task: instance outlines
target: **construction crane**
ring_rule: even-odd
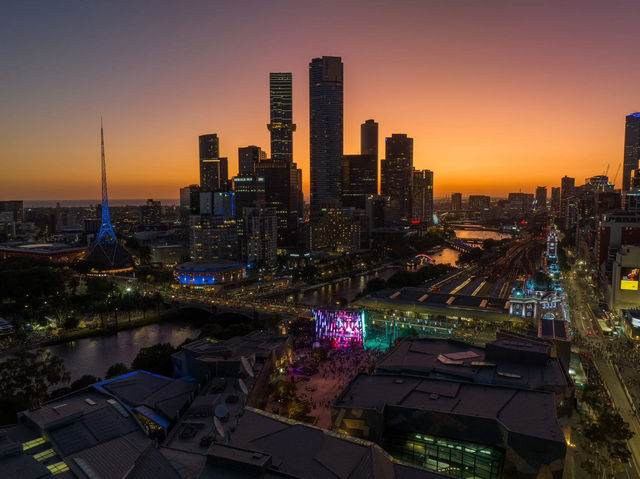
[[[619,163],[616,173],[611,183],[615,185],[615,182],[619,173],[621,165],[621,163]]]

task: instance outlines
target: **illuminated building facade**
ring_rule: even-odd
[[[199,136],[199,152],[200,174],[200,186],[203,191],[225,191],[228,186],[228,159],[225,157],[219,157],[219,140],[216,134],[208,134]]]
[[[157,225],[161,223],[162,217],[161,202],[156,200],[148,199],[146,203],[140,207],[141,221],[143,225]]]
[[[233,188],[235,196],[235,202],[236,212],[240,215],[245,207],[252,207],[258,204],[264,204],[266,199],[265,192],[265,179],[255,174],[251,174],[249,175],[239,175],[233,178]]]
[[[414,221],[418,221],[429,225],[433,223],[433,172],[429,170],[417,170],[413,172],[413,186],[412,199],[413,203],[412,210],[412,217]]]
[[[271,136],[271,159],[277,161],[293,162],[293,133],[296,129],[296,125],[292,122],[292,73],[286,73],[276,72],[270,74],[270,123],[267,125]]]
[[[215,285],[231,282],[243,279],[246,275],[245,267],[243,264],[231,261],[192,261],[174,267],[174,278],[182,285],[200,286]]]
[[[325,56],[321,58],[314,58],[309,65],[310,111],[310,197],[311,215],[316,216],[322,214],[323,209],[339,206],[340,195],[341,166],[343,154],[343,65],[340,57],[331,57]]]
[[[409,138],[406,134],[393,134],[385,139],[385,159],[381,160],[381,194],[389,196],[392,202],[397,209],[397,221],[407,220],[411,219],[413,177],[413,138]]]
[[[622,189],[623,193],[631,189],[631,182],[632,172],[639,167],[640,153],[640,113],[634,113],[626,116],[625,131],[625,141],[623,166]]]
[[[368,219],[364,213],[360,214],[358,210],[350,209],[330,209],[324,212],[323,216],[315,221],[312,226],[312,249],[316,250],[325,248],[340,253],[360,250],[361,242],[362,224]]]
[[[363,335],[364,327],[364,312],[357,310],[322,309],[320,310],[314,310],[313,313],[316,323],[316,341],[323,343],[330,343],[333,348],[343,349],[352,348],[362,348],[364,339]]]
[[[364,210],[366,205],[366,197],[377,194],[377,157],[373,155],[360,154],[362,155],[344,155],[342,162],[342,205],[346,207],[352,207]]]
[[[253,174],[258,162],[266,160],[266,152],[257,146],[238,147],[238,176]]]
[[[539,271],[535,276],[531,276],[527,278],[522,288],[514,288],[509,299],[509,314],[536,321],[537,322],[542,319],[547,320],[566,320],[568,316],[564,300],[564,295],[561,287],[542,271]]]
[[[237,224],[235,219],[207,214],[200,215],[191,215],[189,233],[190,255],[193,260],[209,260],[220,259],[237,260],[239,257],[238,237]]]
[[[266,208],[263,206],[256,206],[251,208],[247,207],[243,208],[242,218],[238,220],[240,224],[239,229],[240,241],[242,252],[242,259],[250,268],[261,267],[267,267],[269,268],[277,266],[277,237],[278,227],[277,216],[275,208]]]
[[[611,306],[616,310],[623,309],[640,309],[640,247],[635,245],[624,245],[616,252],[616,258],[612,266],[611,290],[612,294]]]

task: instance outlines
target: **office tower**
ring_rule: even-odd
[[[189,241],[190,249],[190,255],[193,260],[214,260],[219,259],[238,260],[239,256],[237,224],[235,219],[209,214],[190,215]]]
[[[244,208],[242,214],[240,221],[239,233],[242,252],[242,261],[246,263],[250,268],[257,268],[264,267],[271,268],[277,266],[277,240],[278,222],[275,208],[264,207],[264,205]]]
[[[265,184],[264,177],[257,176],[255,173],[250,175],[239,175],[233,178],[233,188],[235,196],[236,213],[238,216],[242,214],[244,208],[257,206],[255,204],[260,204],[264,206],[266,197],[265,196]]]
[[[574,197],[575,187],[575,178],[572,178],[565,175],[561,180],[561,206],[560,217],[566,217],[568,203],[570,198]]]
[[[157,225],[161,223],[162,216],[161,209],[161,202],[148,199],[145,205],[140,206],[141,217],[141,221],[143,225]]]
[[[200,200],[199,214],[204,215],[213,215],[220,216],[226,219],[231,219],[235,217],[235,196],[233,192],[200,192],[199,196]]]
[[[260,161],[266,161],[266,152],[257,146],[238,147],[238,175],[248,175],[253,174],[255,168]]]
[[[546,210],[547,204],[547,186],[537,186],[535,195],[536,203],[536,210],[543,211],[541,210]]]
[[[393,134],[385,139],[385,158],[381,162],[381,194],[391,196],[392,207],[396,212],[396,220],[409,220],[411,217],[411,211],[412,201],[411,196],[413,177],[413,138],[409,138],[406,134]]]
[[[200,185],[203,191],[225,191],[228,187],[228,159],[225,157],[219,157],[219,140],[216,134],[208,134],[199,136]]]
[[[414,221],[418,221],[422,223],[431,224],[433,219],[433,172],[429,170],[415,170],[413,173],[413,187],[412,198],[413,202],[412,211],[412,217]]]
[[[377,193],[377,160],[375,155],[360,154],[362,155],[344,155],[342,163],[342,205],[346,207],[353,207],[365,210],[366,198]]]
[[[560,212],[561,204],[561,188],[559,187],[552,187],[551,192],[551,209],[554,214],[558,214]]]
[[[481,210],[485,210],[490,208],[490,196],[482,195],[470,195],[468,199],[469,209],[476,211]]]
[[[631,182],[632,172],[639,167],[640,153],[640,113],[634,113],[626,116],[625,133],[624,159],[623,164],[622,193],[628,191],[631,187]]]
[[[270,73],[270,122],[267,126],[271,134],[271,159],[277,161],[282,161],[293,162],[293,133],[296,129],[296,125],[292,121],[292,73]]]
[[[378,123],[371,119],[365,121],[365,123],[361,124],[361,155],[371,155],[375,156],[377,161],[378,155]]]
[[[312,216],[320,215],[323,209],[334,207],[339,204],[340,194],[341,165],[343,153],[343,65],[340,57],[326,57],[314,58],[309,65],[310,109],[310,178],[311,210]]]
[[[265,191],[265,206],[275,208],[278,216],[278,247],[292,246],[296,244],[296,230],[299,213],[299,202],[301,187],[298,181],[301,176],[294,162],[268,160],[258,164],[255,175],[264,179]]]
[[[451,196],[451,210],[456,211],[461,210],[462,208],[462,194],[460,193],[452,193]]]

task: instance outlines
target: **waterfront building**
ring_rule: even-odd
[[[404,134],[393,134],[385,139],[385,157],[381,162],[381,194],[389,196],[392,202],[397,209],[397,214],[396,221],[406,221],[411,219],[412,196],[413,180],[413,139]]]
[[[267,125],[271,136],[271,159],[276,161],[293,162],[293,133],[296,129],[296,125],[292,122],[292,73],[285,73],[278,72],[274,73],[270,73],[270,123]]]
[[[634,113],[626,116],[625,127],[625,138],[622,180],[622,193],[627,192],[631,187],[632,172],[639,167],[640,153],[640,113]]]
[[[190,215],[189,239],[190,251],[190,255],[193,260],[212,260],[217,259],[238,260],[239,256],[238,233],[236,220],[231,217],[218,216],[210,214]]]
[[[342,205],[345,207],[352,207],[365,210],[366,205],[366,198],[377,193],[377,171],[378,173],[377,158],[375,155],[362,154],[360,155],[344,155],[342,162]]]
[[[174,278],[181,284],[187,286],[215,286],[244,279],[246,275],[246,268],[244,264],[239,262],[227,260],[198,260],[191,261],[175,266],[173,270]]]
[[[310,121],[310,203],[312,216],[320,215],[324,209],[339,207],[340,197],[341,166],[343,154],[343,65],[340,57],[333,57],[325,56],[321,58],[314,58],[309,65]]]
[[[253,174],[255,169],[259,162],[266,160],[266,152],[257,146],[238,147],[238,176]]]
[[[219,156],[219,140],[216,134],[208,134],[199,136],[199,153],[200,175],[200,186],[203,191],[226,191],[228,183],[228,158]]]
[[[412,217],[413,221],[418,221],[430,225],[433,223],[433,172],[430,170],[414,170],[413,175],[413,186],[412,199],[413,203],[412,210]]]

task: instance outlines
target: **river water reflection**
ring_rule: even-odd
[[[141,348],[168,342],[174,346],[181,344],[187,337],[196,338],[200,332],[200,328],[173,323],[166,322],[143,326],[138,328],[119,332],[112,335],[80,339],[66,343],[54,345],[47,348],[54,354],[64,360],[66,368],[71,372],[72,381],[86,374],[104,378],[106,371],[111,364],[121,362],[129,366]]]

